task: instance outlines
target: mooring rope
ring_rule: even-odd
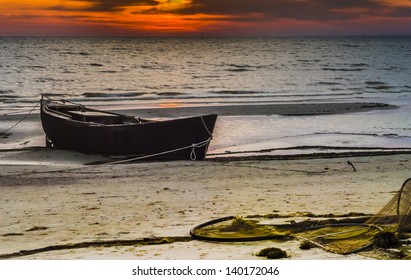
[[[0,131],[0,135],[3,134],[7,133],[9,131],[15,127],[27,118],[34,110],[40,103],[40,101],[38,101],[36,105],[30,110],[28,114],[27,114],[21,119],[16,123],[7,129],[1,132]]]
[[[205,129],[211,138],[212,138],[213,135],[212,134],[208,128],[203,118],[203,116],[200,116],[202,122]]]
[[[155,157],[172,153],[191,148],[190,157],[191,160],[194,161],[197,159],[196,148],[201,148],[205,146],[206,146],[205,150],[207,151],[208,146],[213,137],[213,136],[206,124],[203,118],[203,116],[199,116],[202,122],[205,129],[209,135],[210,137],[206,140],[183,147],[170,150],[153,154],[135,157],[117,161],[101,164],[104,165],[108,165],[125,163],[139,160],[144,159]]]
[[[198,143],[194,143],[191,145],[166,151],[148,155],[140,156],[112,162],[101,164],[104,165],[108,165],[125,163],[154,157],[164,155],[171,153],[176,152],[187,149],[192,148],[192,150],[190,154],[190,159],[194,161],[195,160],[196,160],[195,148],[198,148],[203,147],[208,144],[211,140],[211,137],[203,141]]]

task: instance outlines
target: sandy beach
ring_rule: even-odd
[[[1,198],[0,253],[4,254],[56,245],[103,240],[124,240],[150,238],[189,237],[189,231],[197,225],[212,219],[233,215],[291,214],[298,218],[301,212],[309,212],[317,215],[357,213],[374,214],[384,206],[410,174],[411,155],[348,158],[356,167],[357,173],[346,163],[347,158],[298,160],[217,162],[210,160],[199,162],[165,162],[99,166],[59,165],[30,166],[24,165],[2,166],[1,185]],[[152,245],[137,244],[132,246],[94,247],[46,252],[20,257],[26,259],[259,259],[255,255],[260,249],[273,245],[287,251],[291,259],[363,259],[361,255],[342,256],[325,252],[320,249],[305,251],[298,249],[299,241],[276,242],[268,241],[241,243],[216,243],[188,240],[187,241]],[[45,152],[31,152],[38,157]]]
[[[307,219],[306,212],[320,216],[329,214],[344,215],[351,213],[375,214],[387,203],[411,174],[411,153],[405,150],[398,154],[377,153],[360,156],[353,153],[323,157],[314,155],[307,157],[258,158],[226,159],[211,157],[204,161],[146,162],[112,165],[86,165],[90,163],[108,160],[104,157],[73,152],[42,148],[44,138],[36,116],[31,116],[26,122],[1,139],[0,168],[0,258],[20,259],[262,259],[255,254],[263,248],[274,246],[286,251],[290,259],[367,259],[372,257],[359,254],[345,256],[326,252],[322,249],[300,250],[298,240],[233,243],[210,243],[191,239],[189,232],[194,227],[209,220],[234,215],[242,216],[276,214],[289,216],[284,221]],[[7,126],[17,118],[13,116],[2,122],[2,128]],[[359,105],[351,110],[369,110],[370,107]],[[32,252],[26,255],[12,255],[23,250]],[[385,109],[388,107],[377,105],[372,109]],[[322,113],[311,106],[312,113]],[[331,110],[344,110],[331,106]],[[76,247],[71,244],[84,244]]]

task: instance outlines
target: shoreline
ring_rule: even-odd
[[[295,103],[273,104],[258,104],[236,105],[191,106],[189,107],[178,107],[130,108],[124,109],[118,108],[110,109],[110,106],[95,106],[98,108],[124,114],[133,115],[139,117],[155,117],[162,118],[185,117],[203,114],[217,114],[221,116],[273,115],[292,116],[322,115],[329,114],[340,114],[366,112],[377,110],[393,110],[399,108],[399,106],[385,103],[371,102],[344,102],[336,103],[331,102],[327,103]],[[0,115],[1,121],[9,121],[20,120],[26,113],[13,114],[11,113],[6,114]],[[39,112],[35,111],[27,117],[27,120],[39,120]]]
[[[213,113],[218,113],[221,117],[239,116],[262,116],[279,115],[287,117],[299,116],[303,117],[309,115],[349,114],[379,110],[394,110],[400,107],[383,103],[308,103],[306,104],[285,104],[235,105],[167,108],[159,108],[125,109],[117,108],[110,111],[124,114],[133,115],[144,118],[176,118]],[[9,131],[0,134],[0,150],[5,151],[15,149],[24,149],[28,147],[43,147],[45,142],[44,138],[45,136],[41,126],[40,115],[38,109],[30,114],[4,115],[0,116],[0,131],[5,131],[17,123],[19,124]],[[224,152],[224,143],[218,142],[219,136],[217,136],[212,143],[217,143],[215,153],[220,153]],[[265,149],[257,147],[253,153],[260,153]],[[276,149],[284,152],[287,149]],[[18,123],[18,122],[24,118],[24,122]],[[290,151],[294,148],[290,146]],[[230,152],[236,153],[235,150]]]
[[[329,114],[338,114],[362,112],[366,112],[376,110],[392,110],[398,108],[399,106],[382,103],[375,103],[368,102],[361,103],[359,102],[341,103],[307,103],[303,104],[299,103],[277,104],[241,105],[204,106],[167,108],[149,108],[122,110],[119,112],[131,114],[138,114],[144,117],[177,117],[175,116],[183,117],[201,114],[211,114],[215,113],[222,116],[237,116],[260,115],[271,115],[294,116],[320,115]]]
[[[358,157],[377,157],[401,155],[411,155],[411,148],[380,148],[376,147],[372,148],[356,148],[317,146],[304,146],[302,147],[291,147],[283,149],[271,149],[275,151],[280,150],[292,151],[292,153],[284,154],[271,154],[266,150],[238,152],[216,153],[218,154],[208,153],[206,159],[199,162],[211,162],[222,163],[252,161],[272,161],[295,160],[335,159]],[[135,157],[115,157],[96,154],[85,154],[75,151],[56,149],[52,149],[40,146],[31,146],[33,147],[18,148],[0,149],[0,166],[26,165],[57,166],[85,166],[92,165],[97,166],[106,164],[111,165],[117,164],[122,165],[125,163],[138,164],[161,162],[166,162],[168,161],[131,160]]]

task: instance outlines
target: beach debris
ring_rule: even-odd
[[[81,193],[81,195],[94,195],[97,193],[93,192],[85,192]]]
[[[156,237],[150,238],[121,240],[117,239],[113,240],[100,240],[75,243],[62,244],[58,245],[53,245],[35,249],[25,250],[21,250],[17,252],[5,254],[0,254],[0,259],[8,259],[31,255],[41,253],[53,251],[64,250],[69,250],[86,248],[95,247],[106,247],[125,246],[148,245],[156,245],[167,244],[177,242],[188,242],[194,240],[190,237],[184,236],[175,236],[171,237]]]
[[[25,234],[22,233],[7,233],[2,235],[3,237],[14,236],[21,236]]]
[[[27,232],[36,231],[47,230],[48,228],[49,227],[39,226],[35,226],[27,230],[25,231]]]
[[[303,240],[300,244],[299,248],[302,250],[308,250],[315,247],[315,245],[311,242],[307,240]]]
[[[287,258],[288,256],[287,252],[279,248],[273,247],[268,247],[270,248],[265,248],[259,251],[256,255],[260,257],[267,257],[267,259],[272,259]]]
[[[353,162],[352,164],[351,162],[347,160],[347,164],[351,166],[352,167],[354,172],[356,172],[357,171],[354,165],[353,166]]]
[[[401,246],[401,242],[397,235],[396,236],[395,232],[389,231],[382,231],[384,232],[377,233],[374,237],[374,246],[376,247],[385,249],[392,248],[400,247]]]

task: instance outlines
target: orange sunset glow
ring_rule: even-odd
[[[30,0],[0,0],[0,36],[163,36],[167,35],[174,36],[276,36],[299,35],[411,35],[411,0],[362,0],[354,1],[332,0],[327,1],[323,0]]]

